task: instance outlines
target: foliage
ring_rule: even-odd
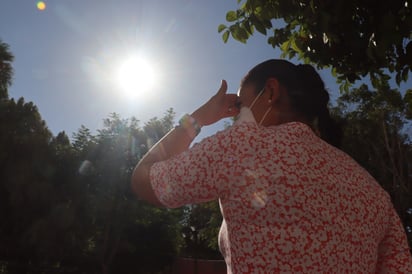
[[[338,105],[335,109],[335,113],[345,124],[343,149],[347,152],[371,173],[391,196],[395,207],[403,222],[412,248],[412,199],[412,145],[410,137],[407,133],[412,121],[408,115],[409,102],[406,95],[402,95],[398,90],[390,89],[382,80],[379,89],[372,91],[365,85],[353,90],[351,93],[342,95],[338,101]]]
[[[0,164],[0,191],[1,195],[0,206],[3,221],[0,230],[0,253],[2,257],[27,260],[30,256],[37,255],[31,259],[35,262],[40,256],[46,261],[52,249],[58,257],[61,251],[61,244],[66,238],[64,234],[58,235],[58,231],[65,231],[67,222],[60,223],[62,214],[52,214],[59,202],[54,186],[57,166],[53,160],[58,154],[53,151],[51,144],[57,147],[58,141],[53,138],[33,103],[27,103],[21,98],[17,102],[13,100],[4,100],[0,102]],[[59,135],[60,140],[64,139],[63,135]]]
[[[290,58],[297,57],[307,63],[314,63],[320,68],[332,68],[332,73],[342,84],[342,89],[348,90],[349,84],[368,75],[372,78],[385,75],[388,71],[396,74],[397,84],[408,79],[408,75],[412,68],[412,10],[411,3],[405,0],[383,1],[353,1],[339,0],[333,1],[311,0],[237,0],[240,6],[237,10],[227,12],[226,19],[231,25],[220,24],[217,30],[222,33],[223,42],[227,42],[230,35],[236,40],[245,43],[256,31],[268,37],[268,43],[275,48],[279,48],[283,52],[282,56]]]
[[[72,273],[147,273],[158,272],[171,263],[183,245],[179,222],[182,218],[182,210],[158,209],[136,199],[130,189],[130,178],[133,167],[148,148],[148,144],[158,141],[152,135],[161,137],[168,131],[173,123],[174,113],[170,109],[161,120],[154,118],[141,129],[136,118],[122,119],[116,114],[111,114],[104,122],[104,126],[95,137],[84,125],[73,135],[73,145],[65,133],[61,132],[55,137],[50,133],[33,103],[26,103],[21,98],[17,103],[12,100],[2,100],[0,108],[0,209],[4,221],[0,223],[0,268],[7,269],[8,273],[31,272],[56,273],[68,271]]]
[[[9,98],[8,97],[8,86],[10,86],[12,82],[13,70],[11,64],[14,58],[12,54],[9,49],[9,46],[0,39],[0,100]]]
[[[99,232],[94,238],[97,248],[101,253],[103,267],[109,268],[112,263],[116,263],[115,258],[116,253],[130,253],[133,249],[137,256],[146,257],[145,261],[134,258],[133,263],[139,262],[140,271],[154,266],[161,267],[179,251],[179,236],[178,223],[179,211],[171,211],[164,209],[159,209],[146,205],[142,202],[137,202],[130,190],[130,178],[134,166],[139,159],[146,151],[149,138],[154,142],[159,140],[148,136],[152,133],[161,137],[170,129],[174,116],[172,110],[161,120],[153,118],[150,123],[145,125],[145,131],[139,128],[137,119],[123,120],[116,114],[111,114],[109,118],[104,120],[104,128],[98,131],[96,148],[92,152],[88,160],[92,163],[94,171],[93,176],[96,181],[92,184],[94,198],[92,207],[95,211],[96,221],[95,225]],[[157,260],[156,264],[148,264],[152,260]],[[126,231],[137,235],[125,235]],[[156,124],[156,128],[151,127],[151,124]],[[135,238],[135,242],[130,240]],[[163,257],[166,261],[162,262]]]
[[[222,220],[219,205],[217,201],[213,201],[207,203],[195,205],[190,205],[185,207],[185,213],[182,220],[182,231],[185,242],[184,250],[182,252],[183,255],[189,257],[215,259],[221,259],[221,255],[219,250],[217,238]]]

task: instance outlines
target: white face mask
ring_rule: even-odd
[[[253,101],[249,107],[243,106],[241,107],[240,112],[237,117],[236,120],[235,124],[239,124],[245,122],[252,122],[256,124],[257,124],[256,120],[251,110],[257,101],[259,97],[263,94],[264,90],[264,87],[258,94]],[[259,125],[261,125],[269,112],[271,111],[272,106],[270,106],[261,119],[258,124]]]

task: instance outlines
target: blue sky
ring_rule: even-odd
[[[102,120],[114,111],[124,118],[134,116],[143,122],[153,117],[161,117],[169,107],[173,107],[178,117],[185,113],[191,113],[218,90],[220,79],[227,79],[230,92],[236,93],[240,79],[254,65],[270,58],[279,58],[280,53],[267,44],[265,36],[257,34],[244,44],[231,40],[225,45],[217,31],[218,24],[225,23],[226,11],[237,9],[237,0],[176,0],[172,1],[150,0],[143,1],[133,0],[62,0],[44,1],[47,6],[42,12],[36,8],[37,1],[23,0],[0,0],[0,39],[9,45],[15,59],[13,66],[15,71],[13,84],[9,91],[10,97],[17,98],[24,97],[26,101],[33,101],[38,107],[43,118],[54,135],[63,130],[71,137],[82,124],[94,131],[103,127]],[[142,54],[153,63],[157,75],[155,87],[144,93],[139,93],[133,98],[126,96],[113,81],[113,72],[128,55],[134,53]],[[338,86],[326,70],[322,74],[333,98],[337,98]],[[208,136],[221,128],[222,123],[204,129],[200,137]]]

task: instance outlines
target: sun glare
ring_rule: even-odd
[[[125,60],[120,66],[117,73],[117,80],[119,85],[127,96],[134,97],[140,94],[148,92],[154,87],[155,81],[155,72],[153,67],[151,63],[147,60],[141,57],[133,56]]]

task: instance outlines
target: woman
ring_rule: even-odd
[[[258,65],[248,72],[241,82],[238,95],[226,94],[227,86],[223,80],[219,91],[209,101],[190,115],[184,116],[177,127],[170,132],[149,151],[136,167],[132,180],[132,188],[141,198],[160,206],[173,207],[219,199],[223,220],[219,236],[219,245],[227,265],[228,273],[277,273],[281,272],[324,273],[412,273],[412,260],[403,228],[387,194],[371,176],[352,159],[337,148],[340,136],[338,128],[330,117],[328,109],[329,96],[319,75],[311,65],[296,65],[283,60],[269,60]],[[223,118],[239,115],[233,126],[206,139],[189,149],[190,144],[202,126],[212,124]]]

